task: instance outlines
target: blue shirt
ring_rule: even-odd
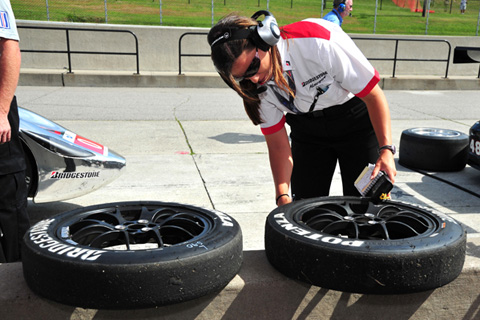
[[[323,19],[334,23],[340,26],[342,25],[343,19],[339,13],[338,14],[337,10],[334,9],[331,11],[323,17]]]

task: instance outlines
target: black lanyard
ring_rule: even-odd
[[[309,112],[312,112],[314,109],[320,95],[324,94],[327,91],[319,87],[317,87],[316,90],[317,90],[317,94],[315,95],[314,100],[311,106],[310,107]]]
[[[302,113],[295,107],[294,102],[294,96],[290,94],[289,95],[289,99],[287,100],[282,94],[278,92],[273,87],[273,92],[274,92],[277,98],[284,106],[290,110],[295,113]],[[293,74],[291,70],[285,72],[288,83],[288,84],[295,96],[296,93],[296,86],[294,80]]]
[[[278,92],[274,89],[273,91],[280,102],[287,108],[296,114],[300,114],[304,112],[302,112],[295,107],[294,103],[294,96],[290,94],[288,101],[282,94]],[[293,74],[291,70],[286,71],[286,77],[290,88],[293,92],[295,96],[296,93],[296,86],[294,80]],[[313,102],[310,107],[309,112],[312,112],[314,109],[319,97],[327,91],[328,89],[316,87],[317,92],[314,98]]]

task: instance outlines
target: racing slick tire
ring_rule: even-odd
[[[238,223],[228,215],[217,211],[181,204],[150,201],[136,201],[103,204],[76,209],[38,222],[25,234],[22,255],[24,277],[29,287],[40,296],[62,303],[79,307],[97,309],[126,309],[161,306],[185,301],[219,291],[228,284],[238,272],[242,263],[242,234]]]
[[[459,275],[463,267],[466,249],[466,233],[462,226],[450,217],[418,206],[398,201],[385,201],[377,204],[371,203],[370,198],[348,197],[322,197],[297,201],[277,208],[270,213],[266,220],[265,233],[265,249],[268,260],[278,271],[291,278],[324,288],[354,293],[373,294],[396,294],[418,292],[433,289],[449,283]]]
[[[431,171],[458,171],[463,169],[467,163],[468,145],[469,139],[468,135],[458,131],[446,129],[432,128],[410,128],[402,132],[400,141],[399,162],[403,167]]]

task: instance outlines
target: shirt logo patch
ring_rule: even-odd
[[[8,17],[8,13],[4,11],[0,11],[0,28],[5,29],[10,29],[10,25]]]
[[[304,87],[316,81],[315,85],[311,85],[310,88],[311,88],[317,85],[323,81],[326,77],[327,73],[326,71],[315,76],[304,82],[302,82],[302,86]]]

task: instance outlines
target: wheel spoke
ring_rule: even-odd
[[[402,216],[398,215],[400,216],[395,216],[387,220],[387,223],[394,222],[402,222],[408,225],[419,232],[419,233],[424,231],[428,228],[428,224],[422,219],[418,219],[417,217],[413,217],[405,215]]]
[[[148,208],[142,206],[138,220],[154,221],[157,215],[161,212],[165,210],[166,209],[161,208],[157,208],[153,210],[149,210]]]
[[[88,219],[84,219],[75,223],[70,226],[70,230],[72,233],[76,233],[87,227],[94,226],[103,227],[106,229],[113,229],[113,225],[104,221],[95,219],[90,219],[90,216]]]
[[[167,219],[176,213],[177,212],[170,209],[163,208],[159,208],[155,210],[152,213],[151,221],[157,223],[163,223],[161,222]]]
[[[406,223],[401,222],[397,221],[392,221],[387,223],[387,229],[390,231],[391,239],[399,239],[413,237],[418,235],[422,233],[417,231],[412,227]]]
[[[88,245],[94,237],[95,238],[97,235],[112,231],[112,228],[110,228],[104,225],[100,224],[94,224],[92,225],[88,225],[80,229],[73,233],[72,240],[80,244]]]
[[[185,229],[179,226],[169,225],[162,227],[161,228],[160,232],[162,236],[162,238],[165,243],[172,244],[176,244],[187,241],[195,237],[196,236]]]

